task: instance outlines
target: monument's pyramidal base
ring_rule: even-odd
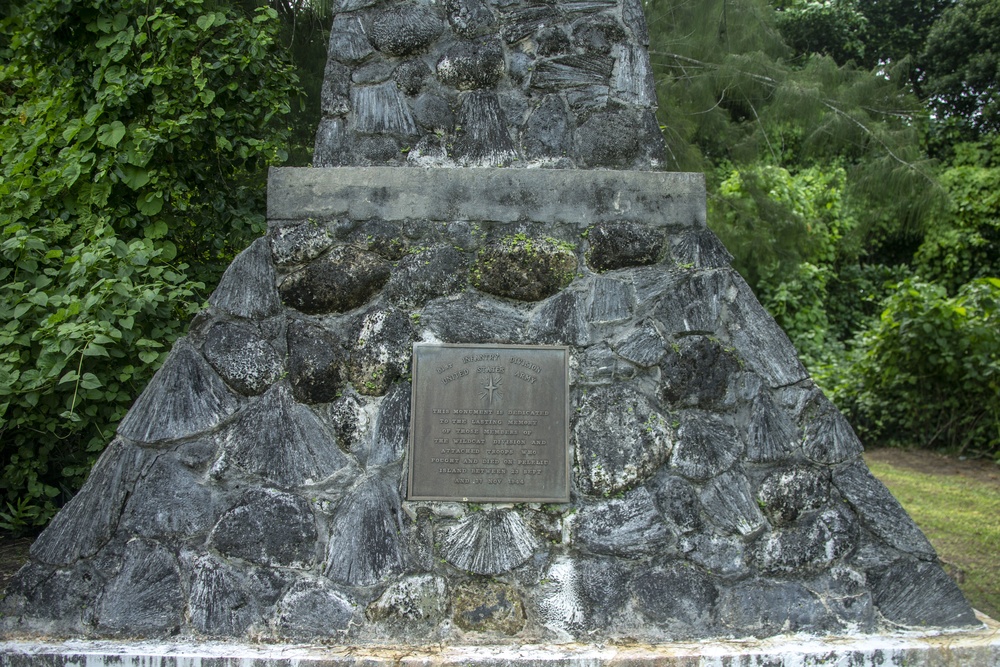
[[[269,232],[236,258],[203,312],[134,405],[82,490],[40,536],[2,604],[4,631],[25,636],[213,638],[402,646],[493,644],[639,642],[979,626],[974,613],[939,565],[933,548],[860,458],[862,447],[846,420],[810,381],[789,341],[730,265],[731,257],[705,225],[705,185],[701,175],[655,172],[664,156],[640,0],[451,0],[434,5],[337,0],[323,94],[314,169],[275,169],[268,184]]]
[[[786,337],[727,263],[730,257],[704,225],[704,183],[698,175],[643,172],[482,169],[454,170],[372,168],[274,170],[269,191],[271,230],[235,260],[214,295],[127,417],[84,488],[38,539],[3,604],[5,629],[29,634],[162,637],[171,635],[388,644],[633,640],[643,642],[801,632],[830,634],[978,624],[972,610],[940,567],[929,543],[860,459],[862,447],[847,422],[811,382]],[[538,454],[493,453],[510,441],[468,421],[471,446],[426,471],[452,501],[406,501],[407,442],[411,415],[411,352],[416,342],[507,345],[566,345],[569,349],[570,502],[464,503],[462,478],[499,478],[506,485],[541,460]],[[564,465],[550,442],[546,467]],[[491,371],[512,386],[514,367]],[[466,388],[477,392],[474,360]],[[454,432],[441,451],[458,451]]]

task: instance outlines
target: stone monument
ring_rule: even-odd
[[[441,4],[340,0],[333,24],[313,169],[273,169],[269,185],[269,231],[234,260],[209,302],[126,417],[80,493],[52,520],[2,602],[7,636],[178,637],[384,645],[641,642],[808,633],[818,635],[978,625],[974,612],[942,569],[930,544],[862,461],[861,444],[844,418],[810,380],[789,341],[730,265],[731,257],[705,225],[705,182],[700,175],[657,172],[663,155],[640,0],[447,0]]]

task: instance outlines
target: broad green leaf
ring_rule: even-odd
[[[122,180],[130,189],[137,190],[150,182],[150,175],[149,171],[143,168],[129,165],[122,168],[122,172],[123,176]]]
[[[121,121],[116,120],[110,123],[102,125],[98,130],[97,138],[99,143],[111,147],[116,147],[126,133],[126,129],[124,125]]]
[[[143,231],[144,237],[148,239],[157,239],[162,238],[168,233],[168,228],[167,223],[161,220],[155,220],[152,224],[146,225]]]
[[[150,216],[156,215],[162,210],[163,204],[163,194],[160,192],[152,192],[140,196],[137,201],[137,206],[140,212],[145,215]]]
[[[215,22],[215,14],[207,14],[199,17],[196,22],[199,28],[206,32]]]

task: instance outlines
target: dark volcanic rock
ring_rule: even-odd
[[[288,386],[277,384],[253,404],[228,426],[222,435],[223,453],[220,461],[216,465],[216,476],[223,475],[230,462],[247,472],[286,489],[313,482],[319,482],[348,466],[349,461],[315,415],[305,406],[294,401]]]
[[[275,264],[280,267],[284,267],[313,260],[333,244],[333,239],[327,227],[322,225],[307,222],[302,224],[279,227],[270,232],[272,256]]]
[[[240,254],[226,270],[215,291],[209,299],[210,304],[226,312],[236,316],[251,319],[259,319],[269,317],[278,313],[281,306],[275,286],[276,278],[267,239],[261,237]]]
[[[493,575],[509,571],[527,561],[539,546],[539,540],[518,513],[507,510],[491,510],[470,513],[457,524],[445,529],[441,544],[441,552],[445,559],[454,566],[476,574]]]
[[[355,604],[348,596],[327,580],[319,578],[300,579],[285,594],[278,605],[277,630],[281,637],[300,639],[322,637],[340,637],[345,633],[356,614]]]
[[[738,432],[729,421],[714,413],[691,410],[682,414],[671,461],[671,468],[686,478],[704,481],[730,469],[742,455],[744,446]]]
[[[118,434],[130,440],[150,444],[188,437],[215,428],[239,407],[239,399],[230,391],[208,363],[186,340],[179,340],[167,360],[149,383],[118,427]]]
[[[390,464],[401,459],[406,447],[409,435],[411,392],[410,382],[401,382],[393,386],[386,395],[379,409],[371,448],[366,457],[364,463],[368,468]]]
[[[223,515],[213,530],[209,541],[210,545],[223,556],[243,559],[265,566],[279,566],[303,569],[308,567],[315,558],[317,535],[315,520],[308,502],[298,496],[266,488],[255,488],[247,491],[236,504]]]
[[[639,223],[618,222],[597,224],[589,230],[588,239],[590,246],[587,256],[588,265],[596,271],[600,272],[636,266],[649,265],[657,262],[663,254],[665,239],[663,230]]]
[[[494,38],[472,42],[460,42],[447,49],[438,61],[436,67],[437,75],[441,82],[459,90],[471,90],[493,87],[504,74],[505,66],[503,50],[500,42]]]
[[[833,562],[847,554],[856,544],[857,530],[852,516],[830,509],[810,515],[793,526],[768,533],[754,543],[750,559],[764,573],[792,572],[804,569],[820,569],[829,567]]]
[[[844,624],[824,606],[822,601],[802,584],[795,582],[783,582],[759,579],[751,579],[723,590],[719,599],[718,617],[725,626],[741,634],[750,633],[761,638],[779,633],[809,632],[814,633],[828,633],[843,629]]]
[[[627,168],[643,154],[645,147],[641,137],[634,129],[643,124],[634,112],[622,110],[610,110],[593,114],[576,129],[574,139],[581,164],[589,168],[600,167]]]
[[[641,367],[649,367],[658,363],[665,353],[666,347],[665,341],[653,324],[647,320],[630,331],[625,339],[615,345],[614,349],[617,355]]]
[[[354,486],[337,508],[330,522],[330,533],[324,565],[324,574],[332,580],[354,586],[370,586],[402,571],[400,500],[398,492],[376,476],[366,476]]]
[[[721,401],[726,394],[733,376],[740,370],[739,362],[715,340],[706,336],[688,336],[671,345],[660,363],[664,400],[684,406],[709,407]]]
[[[431,70],[429,66],[421,60],[415,59],[404,62],[394,70],[393,77],[400,90],[405,94],[410,96],[417,95],[423,87],[425,81],[431,74]],[[415,117],[415,120],[420,124],[420,119]]]
[[[346,355],[339,341],[322,327],[304,321],[294,320],[289,323],[287,334],[289,379],[295,399],[304,403],[323,403],[332,401],[340,394],[346,383]]]
[[[356,85],[351,87],[351,106],[354,111],[353,129],[362,134],[375,135],[393,135],[384,137],[369,137],[364,139],[369,148],[363,148],[364,144],[360,142],[355,145],[356,149],[361,150],[377,163],[377,155],[394,154],[383,147],[394,144],[392,136],[412,136],[417,133],[415,124],[404,97],[394,81],[387,81],[372,85]],[[384,148],[373,149],[376,145]]]
[[[715,633],[714,611],[719,595],[718,589],[712,579],[690,564],[682,561],[673,561],[662,565],[655,566],[637,575],[631,583],[631,591],[635,597],[637,609],[648,619],[663,629],[668,635],[678,638],[710,636]]]
[[[865,526],[891,546],[925,560],[936,560],[936,552],[926,538],[883,484],[870,473],[863,462],[857,462],[835,472],[833,476],[833,484],[852,508]]]
[[[899,559],[873,575],[873,597],[879,613],[892,623],[912,627],[953,627],[979,625],[975,614],[960,592],[956,584],[938,566],[909,559]]]
[[[821,508],[826,505],[829,498],[830,476],[826,469],[799,466],[775,470],[763,479],[757,491],[757,501],[771,523],[776,526],[786,525],[795,521],[802,513]]]
[[[819,389],[813,389],[806,406],[799,418],[804,427],[804,437],[801,450],[808,459],[821,463],[830,464],[842,463],[856,459],[862,454],[863,447],[846,419]]]
[[[349,68],[330,58],[327,63],[324,75],[323,83],[320,93],[321,111],[328,116],[346,115],[350,109],[351,72]]]
[[[405,256],[395,269],[385,291],[388,298],[401,305],[409,306],[422,305],[427,301],[438,297],[454,294],[465,288],[467,279],[467,259],[464,254],[449,246],[439,246]]]
[[[394,381],[408,371],[413,333],[408,315],[397,309],[375,309],[365,315],[358,325],[356,339],[353,345],[348,366],[350,380],[357,392],[366,395],[383,395]]]
[[[669,472],[667,468],[661,468],[658,474],[647,485],[653,495],[655,504],[661,515],[674,532],[679,535],[699,530],[703,524],[701,517],[701,503],[693,486],[684,479]]]
[[[419,574],[404,578],[386,588],[382,595],[367,608],[366,613],[368,618],[375,621],[439,622],[447,611],[447,587],[444,577],[428,574]]]
[[[590,339],[584,304],[584,295],[574,290],[566,290],[547,300],[534,314],[529,322],[529,335],[540,343],[559,344],[568,344],[578,346],[588,345]]]
[[[137,481],[154,457],[146,451],[115,438],[97,461],[82,489],[52,520],[47,528],[31,545],[31,556],[41,562],[56,565],[68,565],[79,559],[93,556],[110,541],[115,533],[124,505]]]
[[[121,569],[103,589],[96,610],[98,627],[118,634],[131,635],[136,634],[167,636],[176,632],[181,623],[184,604],[178,565],[175,557],[162,545],[136,537],[126,547]]]
[[[269,568],[235,566],[211,554],[204,554],[195,558],[192,563],[193,576],[189,598],[192,626],[201,634],[216,637],[227,637],[238,636],[251,629],[263,631],[267,619],[273,612],[273,608],[286,583],[279,573]]]
[[[474,581],[459,585],[453,590],[451,598],[454,622],[461,628],[468,631],[486,632],[513,635],[522,629],[526,620],[522,601],[513,587],[496,581]]]
[[[580,401],[577,418],[573,426],[576,449],[575,477],[577,486],[583,494],[598,496],[609,496],[636,486],[655,471],[670,455],[673,445],[673,438],[665,420],[648,398],[623,385],[592,388]]]
[[[347,64],[357,63],[366,58],[373,51],[360,20],[357,15],[347,14],[337,14],[334,18],[329,40],[328,49],[329,57],[333,60]]]
[[[496,18],[491,11],[487,3],[482,0],[446,0],[445,5],[448,19],[452,27],[458,34],[468,37],[484,34],[493,30],[496,24]]]
[[[278,379],[284,370],[282,360],[275,349],[254,329],[234,323],[221,322],[216,324],[207,332],[203,352],[207,360],[229,385],[241,394],[248,396],[260,394]]]
[[[656,553],[663,549],[665,543],[672,535],[660,516],[651,494],[643,486],[626,493],[621,499],[611,499],[597,504],[586,506],[582,509],[575,521],[575,542],[590,553],[630,557]]]
[[[208,533],[221,511],[219,495],[199,480],[193,473],[174,458],[160,455],[137,482],[126,507],[119,526],[126,534],[143,536],[163,541],[176,540],[181,542],[188,541],[200,544]]]
[[[714,478],[705,485],[700,496],[701,501],[710,520],[727,533],[748,536],[766,527],[767,523],[756,502],[746,476],[739,472],[729,471]]]
[[[589,298],[588,320],[592,323],[599,324],[618,322],[630,319],[632,315],[633,297],[629,284],[616,279],[597,277],[591,281],[591,288]]]
[[[463,97],[457,125],[463,128],[455,141],[453,155],[462,166],[475,167],[486,167],[507,166],[518,156],[508,128],[508,124],[496,94],[491,91],[478,90],[467,94]]]
[[[429,329],[444,342],[461,343],[518,343],[524,338],[527,319],[521,312],[493,298],[471,292],[467,292],[452,298],[439,299],[429,303],[422,313],[421,324]]]
[[[571,135],[569,127],[569,117],[564,103],[558,95],[547,95],[529,117],[521,136],[521,145],[526,158],[559,158],[567,155],[571,147]]]
[[[322,314],[348,311],[362,305],[381,289],[391,276],[388,264],[377,255],[348,246],[339,246],[299,271],[291,274],[283,280],[280,289],[283,301],[292,307],[309,314]]]
[[[380,11],[372,22],[369,35],[373,44],[379,51],[394,56],[406,56],[426,49],[444,30],[443,21],[431,7],[414,5],[396,5]]]
[[[506,238],[491,244],[480,251],[472,274],[475,285],[483,291],[500,296],[526,301],[538,301],[554,294],[574,278],[577,267],[576,255],[570,250],[547,239],[536,239],[520,236]]]
[[[789,458],[797,448],[800,440],[800,433],[788,414],[775,404],[769,393],[763,391],[753,398],[747,431],[748,435],[748,443],[747,456],[748,460],[759,463],[780,461]]]
[[[448,102],[440,96],[425,92],[418,97],[413,104],[413,115],[416,122],[424,129],[433,132],[451,133],[454,129],[455,125],[454,115]],[[430,136],[425,138],[429,140]]]

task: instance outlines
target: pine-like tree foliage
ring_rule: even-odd
[[[921,105],[908,91],[904,74],[894,70],[866,71],[819,54],[797,54],[784,42],[776,24],[776,13],[764,0],[705,0],[699,3],[653,0],[646,5],[652,34],[651,53],[657,78],[661,122],[665,127],[670,168],[709,172],[710,191],[733,170],[750,170],[764,164],[795,172],[814,167],[846,169],[845,206],[857,220],[853,250],[864,253],[863,241],[919,229],[941,195],[920,144],[920,131],[926,116]],[[789,225],[808,224],[772,198],[770,207],[757,207],[753,234],[732,228],[734,224],[751,224],[745,217],[736,220],[717,209],[709,222],[725,241],[739,241],[740,247],[732,247],[739,268],[753,277],[763,264],[801,261],[799,234],[790,233]],[[746,179],[747,195],[763,202],[768,192],[754,192],[754,179]],[[710,194],[710,207],[728,206],[725,199]],[[740,259],[758,264],[752,268]]]

